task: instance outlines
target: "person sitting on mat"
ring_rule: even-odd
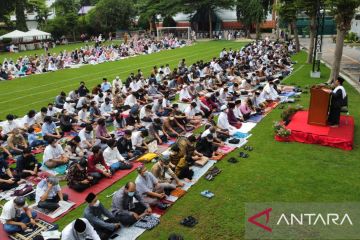
[[[5,159],[4,154],[0,154],[0,191],[4,191],[9,190],[16,187],[22,182],[18,177],[14,177]]]
[[[207,136],[200,139],[196,146],[196,150],[201,153],[205,156],[211,159],[212,157],[216,155],[217,146],[213,143],[213,136],[212,134],[208,134]]]
[[[158,179],[159,183],[163,183],[164,185],[164,190],[166,191],[170,191],[174,189],[178,186],[181,187],[184,185],[179,179],[176,175],[171,169],[169,164],[170,160],[168,156],[162,156],[157,163],[155,163],[151,169],[152,174]],[[166,173],[171,177],[166,177]]]
[[[149,205],[144,201],[142,197],[136,189],[136,184],[133,182],[127,182],[125,186],[118,190],[114,195],[112,199],[111,211],[121,223],[126,226],[129,226],[133,224],[144,216],[150,214],[151,214],[152,210]],[[136,202],[133,201],[136,200]]]
[[[183,179],[188,182],[192,180],[194,174],[193,170],[190,169],[190,166],[194,165],[194,161],[191,155],[185,155],[185,156],[181,158],[175,168],[175,172],[176,176],[180,179]]]
[[[237,119],[234,113],[235,105],[235,103],[228,103],[228,114],[227,112],[229,124],[238,129],[240,129],[242,125],[241,121]]]
[[[159,182],[156,178],[151,172],[147,171],[147,168],[143,165],[137,168],[138,175],[135,181],[138,190],[140,195],[143,197],[145,203],[146,203],[150,205],[154,205],[158,204],[160,200],[166,198],[166,194],[164,192],[164,184]]]
[[[78,162],[73,163],[70,167],[66,176],[66,179],[69,187],[73,189],[78,192],[81,192],[93,185],[97,183],[100,179],[92,176],[89,176],[87,170],[87,159],[83,159]]]
[[[213,136],[213,144],[219,147],[221,147],[225,145],[223,139],[226,140],[222,133],[218,133],[217,130],[216,126],[208,125],[205,126],[205,131],[201,134],[201,138],[203,138],[210,134],[214,135]]]
[[[192,135],[187,138],[183,136],[182,136],[177,139],[177,143],[180,150],[180,155],[183,156],[187,155],[191,156],[195,164],[202,166],[206,164],[208,160],[208,157],[205,156],[201,153],[196,150],[196,146],[197,139],[195,138],[196,137]]]
[[[9,136],[8,135],[7,142],[9,151],[13,154],[16,155],[22,154],[23,150],[24,149],[28,147],[28,145],[25,139],[21,133],[19,128],[15,128]]]
[[[101,178],[104,176],[110,178],[111,178],[112,174],[110,170],[110,168],[106,163],[103,156],[100,146],[94,146],[92,149],[92,153],[93,154],[88,157],[88,171],[89,175],[94,177],[95,178]]]
[[[147,137],[148,135],[148,130],[144,130],[132,132],[131,141],[132,141],[132,145],[135,151],[139,151],[142,153],[146,153],[144,152],[148,151],[148,147],[145,141],[144,142],[144,137]]]
[[[117,148],[119,152],[124,158],[128,160],[132,158],[137,155],[141,154],[141,152],[139,151],[134,150],[132,146],[131,135],[132,137],[132,132],[129,130],[125,130],[124,132],[124,136],[120,137],[117,141]]]
[[[328,118],[328,122],[331,127],[338,127],[340,119],[341,107],[346,106],[347,106],[347,95],[345,90],[343,86],[342,86],[344,81],[345,81],[342,77],[338,77],[334,84],[335,87],[333,91],[330,91],[332,96],[331,101],[329,114]]]
[[[0,219],[3,225],[4,231],[9,234],[12,234],[25,231],[29,225],[35,225],[36,221],[35,219],[37,216],[36,212],[31,210],[27,205],[25,197],[19,196],[15,198],[6,202],[3,207]]]
[[[120,228],[120,224],[113,214],[102,205],[97,196],[93,193],[89,193],[85,199],[88,204],[84,211],[84,216],[91,224],[102,240],[108,239],[116,231]],[[104,217],[108,218],[105,221]]]
[[[47,116],[44,118],[44,122],[42,126],[42,135],[44,140],[47,141],[51,136],[51,138],[60,139],[62,136],[59,132],[57,128],[55,122],[54,124],[53,120],[51,116]]]
[[[108,147],[104,150],[103,155],[105,161],[108,166],[110,166],[111,173],[112,172],[114,172],[118,170],[130,169],[132,168],[132,164],[125,161],[124,157],[120,154],[117,148],[117,144],[116,140],[112,139],[109,139],[107,143]]]
[[[59,208],[59,201],[67,201],[68,199],[68,195],[61,192],[61,188],[59,184],[59,180],[55,177],[52,177],[52,176],[45,179],[41,180],[38,184],[36,188],[35,199],[36,202],[38,207],[41,208],[47,209],[53,211]]]
[[[60,144],[58,144],[56,140],[54,138],[50,137],[46,141],[50,144],[45,148],[43,158],[43,163],[46,167],[50,168],[54,168],[61,165],[68,163],[69,159],[66,155],[63,149]]]
[[[40,166],[41,168],[41,163],[39,163],[32,153],[30,148],[27,148],[23,150],[23,154],[17,159],[16,164],[16,172],[18,177],[21,178],[25,178],[31,176],[37,176]]]
[[[94,229],[94,228],[89,222],[86,218],[78,218],[73,221],[66,226],[63,230],[61,236],[62,234],[61,240],[91,240],[101,240],[101,239],[97,233]]]

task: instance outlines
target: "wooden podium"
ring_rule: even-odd
[[[309,110],[308,119],[308,124],[313,125],[315,125],[326,126],[327,124],[329,107],[330,99],[331,94],[328,91],[328,90],[318,86],[317,86],[310,88],[310,93],[311,93]]]

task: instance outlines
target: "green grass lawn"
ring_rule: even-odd
[[[223,171],[213,181],[201,180],[191,188],[187,194],[175,203],[161,219],[161,223],[156,228],[141,235],[140,239],[166,239],[170,233],[180,233],[187,239],[243,239],[245,231],[244,227],[245,203],[251,202],[356,202],[360,197],[360,189],[359,172],[360,168],[359,127],[355,128],[355,143],[354,150],[348,151],[322,146],[297,143],[282,143],[274,141],[273,122],[279,120],[282,110],[275,109],[262,120],[252,131],[253,136],[249,140],[249,145],[254,147],[248,159],[242,159],[236,164],[231,164],[226,161],[229,157],[237,157],[241,149],[236,150],[216,165]],[[218,52],[224,47],[240,47],[242,43],[220,41],[203,43],[187,48],[129,59],[124,61],[47,74],[46,79],[42,76],[17,80],[0,85],[2,92],[0,100],[1,117],[9,109],[18,114],[24,114],[29,107],[37,109],[44,104],[53,99],[56,93],[63,89],[69,89],[76,86],[80,80],[84,80],[91,86],[100,81],[103,76],[112,77],[119,74],[123,79],[129,72],[141,67],[147,76],[152,65],[170,63],[173,67],[183,56],[189,62],[201,59],[209,59],[213,56],[218,56]],[[303,87],[326,81],[331,71],[322,65],[322,78],[317,80],[309,78],[312,65],[306,64],[306,52],[301,52],[293,57],[298,63],[293,74],[285,80],[285,83],[299,85]],[[360,119],[360,94],[347,84],[345,84],[349,98],[349,105],[350,113],[355,119],[356,124]],[[99,197],[103,204],[108,208],[111,204],[111,199],[106,197],[130,180],[134,180],[136,176],[134,172],[102,192]],[[82,216],[85,205],[82,205],[57,222],[61,229],[75,218]],[[22,95],[10,94],[6,87],[8,83],[10,90],[30,94],[32,91],[35,95],[19,99],[14,103],[2,103],[6,97],[1,97],[5,93],[16,98]],[[178,221],[189,215],[196,217],[200,223],[193,228],[187,228],[180,225]],[[201,196],[200,192],[207,189],[215,193],[215,197],[210,200]],[[308,108],[309,94],[302,94],[300,101],[296,103]],[[51,83],[55,84],[44,88],[39,86]],[[34,81],[29,85],[25,85],[26,81]],[[28,90],[32,86],[40,89]],[[38,94],[33,90],[39,90]]]
[[[0,53],[0,63],[2,63],[5,58],[9,59],[13,59],[15,61],[18,57],[23,56],[32,56],[35,54],[40,55],[45,53],[44,49],[39,49],[35,50],[23,51],[17,53],[1,52]],[[56,53],[58,53],[65,50],[70,51],[74,51],[72,50],[78,49],[85,46],[87,44],[80,42],[82,43],[72,43],[65,45],[58,45],[54,48],[50,48],[49,51],[51,54]],[[122,40],[114,40],[111,42],[105,42],[105,45],[115,44],[119,44]],[[95,43],[96,42],[89,42],[88,45],[92,47]]]

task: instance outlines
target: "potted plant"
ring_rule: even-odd
[[[275,135],[275,139],[278,141],[287,141],[291,140],[289,138],[291,134],[291,131],[285,127],[284,123],[282,122],[275,122],[273,127],[274,129]]]
[[[294,107],[292,107],[290,106],[281,113],[281,118],[284,123],[285,126],[287,126],[290,122],[292,118],[296,112],[302,110],[303,108],[302,106],[298,105]]]

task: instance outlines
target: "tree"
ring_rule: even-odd
[[[324,0],[303,0],[298,2],[301,4],[299,8],[302,9],[309,18],[309,35],[310,41],[308,49],[309,49],[309,53],[307,59],[307,63],[309,63],[309,64],[313,62],[313,58],[314,44],[317,26],[316,21],[317,9],[318,1],[320,5],[324,5]]]
[[[250,32],[251,28],[255,23],[256,35],[256,39],[260,39],[261,35],[260,31],[260,27],[261,23],[265,20],[266,16],[269,11],[271,4],[272,6],[272,1],[270,0],[237,0],[236,3],[236,12],[238,20],[239,21],[241,21],[245,28],[247,37],[250,37]]]
[[[15,6],[14,1],[10,0],[1,0],[0,3],[0,22],[5,22],[7,26],[10,22],[10,13],[14,10]]]
[[[45,0],[29,0],[27,4],[27,10],[32,12],[36,12],[37,14],[37,19],[38,25],[42,28],[46,26],[49,15],[50,17],[50,13],[49,9],[46,4]]]
[[[128,29],[130,25],[131,19],[135,14],[134,3],[130,0],[100,0],[94,9],[90,13],[89,19],[92,25],[97,27],[103,31],[109,32],[113,32],[119,29]]]
[[[202,11],[206,11],[208,15],[209,27],[209,35],[211,39],[213,37],[212,33],[213,29],[212,22],[213,15],[216,9],[218,8],[231,9],[234,5],[234,1],[232,0],[219,0],[215,1],[211,0],[195,0],[197,1],[190,0],[186,0],[176,1],[177,0],[173,1],[178,3],[177,4],[173,6],[178,6],[179,9],[182,9],[183,12],[188,13],[193,13],[202,10]]]
[[[356,8],[360,6],[360,0],[327,0],[328,5],[329,4],[331,11],[335,18],[337,28],[336,45],[334,56],[333,64],[329,81],[335,81],[339,75],[340,70],[340,66],[342,55],[343,50],[344,40],[346,33],[350,30],[351,26],[351,22],[355,14]]]
[[[299,40],[297,27],[296,25],[297,15],[299,7],[299,1],[297,0],[281,0],[280,4],[278,8],[279,14],[281,18],[289,24],[290,24],[294,34],[295,44],[295,49],[297,53],[300,49],[300,45]]]
[[[16,28],[19,30],[23,31],[27,31],[28,29],[26,23],[25,11],[26,7],[26,0],[15,0],[15,5],[16,23]]]

